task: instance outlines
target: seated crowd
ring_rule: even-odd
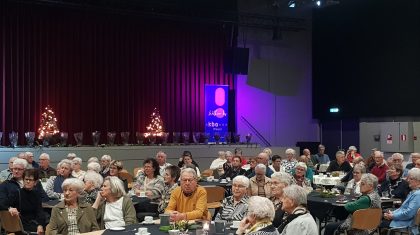
[[[83,170],[83,160],[72,153],[58,163],[56,169],[50,166],[50,156],[43,152],[39,157],[39,165],[31,152],[23,153],[9,159],[8,169],[0,171],[0,210],[8,210],[11,216],[20,216],[24,230],[28,232],[55,234],[75,234],[136,224],[140,220],[139,213],[169,214],[170,221],[193,220],[209,220],[240,221],[236,234],[268,235],[289,234],[318,235],[318,227],[308,208],[308,195],[312,193],[316,187],[313,183],[314,175],[320,173],[320,165],[330,164],[326,169],[328,174],[333,173],[338,174],[342,177],[338,188],[360,196],[355,200],[345,204],[344,208],[348,215],[344,220],[327,223],[324,235],[351,229],[352,215],[357,210],[369,208],[381,208],[381,196],[400,199],[402,206],[395,210],[384,210],[381,228],[389,228],[407,226],[414,235],[420,233],[414,223],[416,214],[420,207],[420,154],[416,153],[411,154],[412,162],[403,167],[403,155],[395,153],[386,161],[383,153],[375,149],[370,157],[363,159],[354,146],[350,146],[347,152],[337,150],[334,161],[326,155],[324,146],[320,144],[318,154],[312,155],[308,149],[303,149],[303,155],[297,157],[294,149],[287,149],[283,156],[273,155],[271,149],[265,149],[255,157],[246,160],[241,156],[242,150],[235,149],[235,153],[219,151],[217,158],[210,164],[209,171],[219,178],[231,180],[231,185],[226,186],[225,196],[221,203],[221,207],[212,215],[208,208],[207,201],[208,197],[206,188],[199,183],[201,176],[199,165],[194,161],[191,151],[184,151],[176,166],[166,162],[167,154],[160,150],[154,158],[145,158],[132,183],[126,176],[122,161],[113,160],[110,155],[103,155],[100,160],[92,156],[87,162],[86,171]],[[51,200],[59,200],[48,216],[42,208],[42,204]],[[134,196],[147,199],[133,204]],[[353,233],[367,234],[372,231],[353,230]]]

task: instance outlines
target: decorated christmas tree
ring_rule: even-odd
[[[57,120],[54,113],[50,107],[49,105],[44,109],[46,110],[42,113],[41,118],[40,126],[38,130],[39,134],[38,139],[42,139],[46,136],[52,136],[60,132],[59,131],[57,124]]]
[[[160,116],[159,112],[156,107],[150,117],[151,119],[150,124],[146,127],[147,131],[145,134],[145,137],[152,136],[162,136],[163,132],[163,123]]]

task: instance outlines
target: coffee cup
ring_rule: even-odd
[[[233,222],[232,227],[237,228],[239,227],[241,221],[233,221],[232,224]]]
[[[153,217],[151,216],[145,216],[144,221],[147,223],[152,223],[153,221]]]
[[[168,231],[169,235],[179,235],[180,231],[181,230],[170,230]]]
[[[221,179],[220,183],[221,182],[222,183],[226,183],[228,181],[225,179]]]
[[[215,232],[218,233],[224,233],[225,229],[225,222],[220,220],[219,221],[215,221]]]
[[[139,194],[140,197],[146,197],[145,191],[141,191]]]
[[[144,227],[140,227],[142,228],[138,228],[138,233],[136,234],[140,235],[144,235],[148,233],[148,229]]]
[[[231,178],[230,177],[226,177],[226,179],[229,183],[231,180]]]
[[[166,226],[170,225],[170,215],[168,214],[161,214],[159,215],[160,221],[160,226]]]

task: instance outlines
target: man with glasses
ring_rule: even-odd
[[[39,177],[42,179],[47,179],[51,177],[52,176],[56,176],[57,174],[56,169],[55,169],[49,165],[50,161],[50,158],[48,154],[46,153],[42,153],[39,158]]]
[[[376,176],[377,176],[379,184],[380,184],[385,181],[386,177],[386,173],[388,169],[388,167],[384,159],[384,156],[382,152],[380,151],[376,151],[374,152],[375,166],[371,169],[371,173]]]
[[[202,186],[198,186],[197,181],[197,174],[192,168],[186,168],[181,171],[181,179],[180,177],[181,186],[174,189],[172,193],[167,207],[165,213],[170,213],[170,220],[173,221],[188,220],[203,219],[208,220],[209,215],[207,207],[207,192]]]
[[[6,180],[8,180],[12,178],[12,173],[13,163],[15,159],[16,161],[17,157],[11,157],[8,162],[8,168],[4,170],[3,169],[0,173],[0,183]]]

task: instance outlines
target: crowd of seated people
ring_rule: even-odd
[[[420,204],[420,170],[416,166],[418,153],[411,154],[414,159],[404,170],[402,154],[394,154],[386,161],[383,153],[377,150],[373,151],[374,165],[368,174],[362,156],[353,152],[351,163],[345,153],[339,150],[335,155],[336,159],[330,162],[325,159],[325,147],[319,146],[319,153],[315,156],[303,155],[297,159],[295,150],[287,148],[283,162],[281,156],[273,154],[271,150],[267,149],[248,160],[249,170],[244,169],[242,158],[229,152],[219,152],[210,169],[223,170],[219,177],[232,179],[231,186],[221,203],[221,207],[215,215],[211,215],[207,207],[207,193],[205,188],[199,185],[200,170],[190,151],[184,151],[179,167],[166,162],[166,153],[159,151],[154,158],[146,158],[130,190],[126,179],[119,176],[124,169],[122,161],[114,160],[108,155],[101,156],[100,164],[96,157],[89,158],[87,162],[87,171],[83,171],[83,160],[72,153],[58,163],[57,170],[51,167],[49,155],[43,152],[39,157],[41,163],[37,164],[32,154],[24,153],[10,159],[8,168],[0,173],[3,181],[0,185],[0,210],[8,210],[11,215],[20,217],[25,231],[40,233],[46,231],[52,234],[74,234],[130,225],[137,223],[136,209],[144,212],[151,208],[157,214],[168,213],[171,221],[201,219],[208,220],[212,218],[229,221],[241,221],[237,234],[318,234],[318,228],[307,207],[307,199],[314,187],[308,175],[317,174],[317,166],[323,162],[329,162],[328,172],[342,171],[352,176],[349,180],[341,181],[342,186],[353,193],[362,195],[355,201],[349,202],[343,206],[349,215],[346,220],[327,224],[325,231],[326,235],[339,231],[351,229],[352,214],[361,208],[381,208],[381,196],[387,195],[391,198],[400,199],[402,204],[398,210],[384,211],[382,229],[408,225],[415,235],[414,220]],[[56,199],[62,199],[53,209],[50,216],[45,216],[40,203]],[[145,196],[155,207],[134,206],[130,196]],[[352,231],[355,233],[371,231]],[[79,217],[83,210],[83,219]],[[272,165],[268,165],[271,157]],[[311,161],[313,168],[308,166]]]

